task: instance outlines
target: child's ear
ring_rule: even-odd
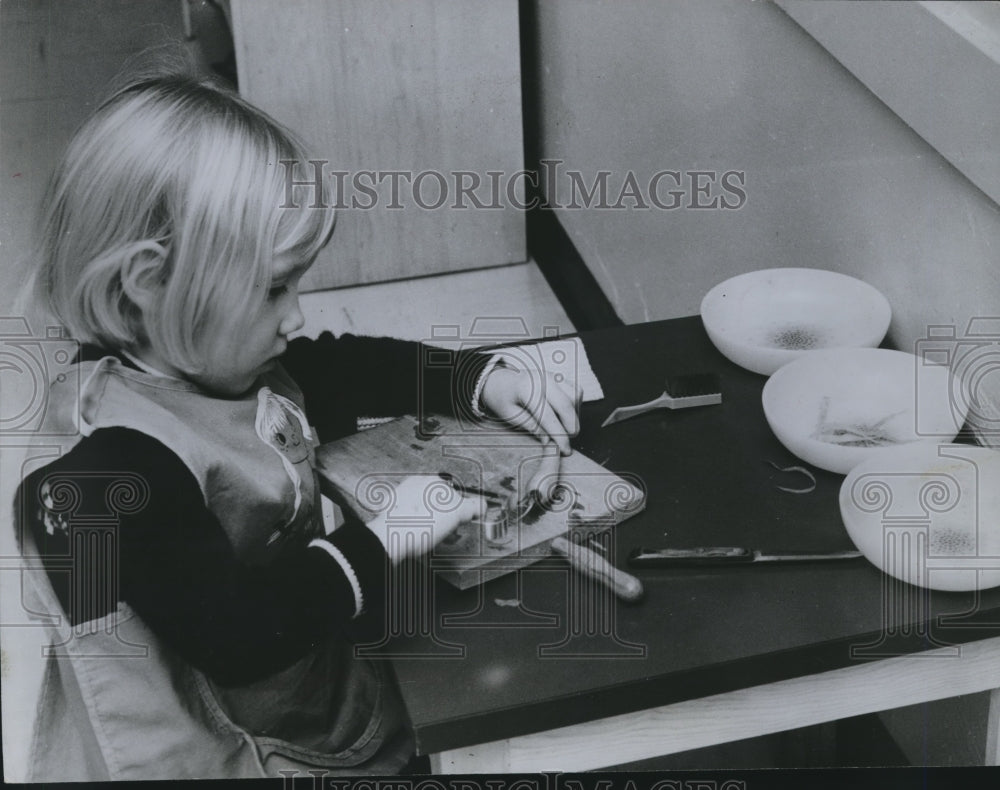
[[[138,243],[129,249],[122,266],[121,277],[123,291],[128,298],[144,312],[161,297],[168,254],[165,248],[157,242],[148,241]]]

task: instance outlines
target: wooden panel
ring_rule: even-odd
[[[984,760],[986,766],[1000,766],[1000,688],[991,690],[989,704],[987,726],[987,734]]]
[[[519,340],[520,337],[474,337],[473,332],[480,317],[499,318],[509,327],[524,326],[527,339],[574,333],[573,325],[535,263],[529,261],[522,264],[306,294],[300,303],[307,322],[300,333],[313,338],[326,329],[339,335],[346,332],[442,343],[435,337],[443,326],[454,327],[465,346],[482,345]],[[393,304],[394,310],[385,311],[385,304]]]
[[[24,284],[31,248],[34,217],[52,170],[77,127],[89,116],[98,100],[129,57],[182,36],[180,0],[135,3],[130,0],[92,0],[86,4],[53,0],[5,0],[0,7],[0,50],[4,58],[0,74],[0,169],[4,186],[0,193],[0,303],[5,315],[21,311],[14,298]]]
[[[414,175],[431,170],[444,175],[448,199],[440,209],[421,208],[438,202],[441,184],[435,175],[420,179],[422,198],[414,200],[413,187],[400,177],[399,200],[392,209],[391,176],[378,184],[376,207],[341,209],[334,240],[304,281],[305,290],[375,282],[526,260],[523,213],[508,205],[505,182],[523,166],[518,13],[516,0],[472,4],[455,0],[341,0],[296,0],[295,4],[273,0],[236,0],[233,5],[233,25],[242,94],[303,135],[319,159],[330,161],[329,170],[347,171],[344,200],[370,204],[371,198],[350,185],[359,171],[406,171]],[[502,171],[500,209],[473,208],[473,200],[457,195],[454,172],[473,171],[484,181],[475,194],[483,204],[493,205],[488,171]]]

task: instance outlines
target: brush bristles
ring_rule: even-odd
[[[721,389],[718,375],[712,373],[678,376],[667,377],[665,391],[671,398],[678,399],[705,396],[718,396],[718,400],[712,401],[716,403],[721,402]]]

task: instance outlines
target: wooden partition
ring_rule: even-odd
[[[295,0],[233,0],[232,16],[241,93],[304,136],[318,159],[328,161],[325,177],[343,182],[340,200],[349,206],[339,212],[334,240],[302,284],[306,290],[346,286],[525,261],[524,215],[508,200],[508,185],[519,202],[523,161],[518,8],[516,0],[469,3],[456,0]],[[297,172],[297,179],[315,178],[311,165]]]

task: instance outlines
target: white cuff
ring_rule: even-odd
[[[501,354],[494,354],[483,369],[477,381],[473,392],[471,405],[473,415],[481,420],[486,416],[481,404],[481,399],[486,380],[496,367],[503,362],[503,358]]]
[[[345,556],[333,545],[326,540],[316,539],[308,543],[309,547],[315,547],[320,548],[327,552],[341,567],[350,584],[354,594],[356,606],[355,610],[354,617],[360,615],[363,609],[363,597],[359,581],[353,568]]]
[[[356,419],[356,427],[358,431],[370,429],[397,419],[396,417],[377,417],[361,416]]]

